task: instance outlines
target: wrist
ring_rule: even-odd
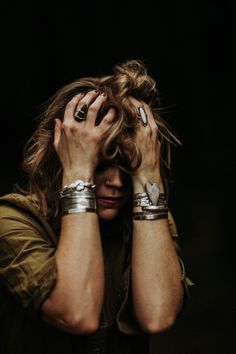
[[[62,186],[71,184],[77,180],[81,180],[85,182],[94,183],[94,179],[93,174],[89,171],[69,171],[65,172],[64,170],[63,175],[62,182]]]
[[[148,176],[146,175],[132,176],[133,189],[134,193],[142,193],[146,192],[146,186],[145,188],[146,183],[156,183],[159,185],[161,194],[162,193],[164,193],[164,187],[160,174],[155,174]]]
[[[164,219],[168,218],[168,207],[166,199],[165,194],[160,191],[160,186],[156,183],[151,183],[147,182],[145,186],[146,190],[146,193],[134,193],[133,210],[133,220],[153,220]]]
[[[62,211],[62,215],[77,213],[86,212],[92,212],[97,213],[97,208],[95,192],[95,187],[96,187],[93,183],[80,180],[77,180],[72,183],[68,185],[64,185],[64,186],[60,191],[61,203]]]

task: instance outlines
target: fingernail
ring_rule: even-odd
[[[105,97],[106,96],[106,92],[102,92],[99,94]]]

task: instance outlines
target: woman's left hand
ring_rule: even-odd
[[[137,118],[139,115],[138,107],[142,107],[147,118],[147,125],[145,126],[139,116],[140,123],[139,127],[136,132],[135,137],[135,142],[141,153],[142,161],[140,166],[133,174],[133,184],[138,186],[140,185],[144,186],[148,182],[155,182],[159,184],[162,190],[163,187],[161,179],[160,166],[160,157],[161,145],[159,140],[157,136],[158,131],[158,127],[154,119],[151,109],[149,105],[142,101],[138,101],[138,100],[130,96],[129,100],[132,105],[136,108],[137,112]]]

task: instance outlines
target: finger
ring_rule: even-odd
[[[132,105],[136,107],[136,108],[142,104],[141,102],[136,99],[132,96],[130,96],[129,95],[128,100]]]
[[[137,109],[138,113],[138,117],[140,121],[141,125],[143,125],[145,128],[148,124],[148,116],[146,111],[143,105],[141,107],[140,105]]]
[[[54,134],[54,146],[56,149],[58,145],[60,140],[61,134],[61,129],[62,123],[60,119],[55,119]]]
[[[143,101],[140,101],[131,96],[130,95],[129,100],[133,106],[134,105],[137,110],[137,116],[139,117],[140,125],[146,127],[147,125],[150,129],[151,127],[151,132],[155,134],[157,133],[158,128],[153,115],[151,108],[148,104]],[[147,123],[145,122],[146,120],[147,118]],[[141,112],[140,110],[141,107]],[[146,119],[145,117],[146,114]]]
[[[116,114],[116,110],[112,107],[111,107],[103,118],[101,122],[98,126],[98,128],[102,130],[106,130],[110,127],[112,122],[114,121]]]
[[[88,114],[88,109],[90,109],[90,105],[92,105],[92,104],[99,94],[100,93],[96,90],[92,90],[94,91],[89,91],[78,103],[74,112],[75,115],[78,111],[82,110],[84,115],[84,120],[85,122]]]
[[[129,103],[130,101],[131,105],[135,107],[137,113],[137,117],[139,120],[140,126],[146,127],[147,126],[149,122],[148,121],[148,113],[144,106],[145,103],[142,101],[140,101],[131,96],[129,98]]]
[[[80,93],[76,95],[67,103],[64,114],[63,123],[68,124],[72,122],[74,118],[74,113],[79,101],[81,100],[84,95],[84,93]]]
[[[105,93],[100,93],[91,104],[88,109],[87,117],[86,120],[86,124],[90,125],[94,127],[96,120],[97,117],[100,110],[102,106],[106,100],[107,97],[106,97]]]
[[[143,104],[143,105],[148,117],[148,121],[152,131],[155,133],[157,132],[158,128],[158,127],[155,121],[154,116],[152,112],[151,108],[148,104],[144,103]]]

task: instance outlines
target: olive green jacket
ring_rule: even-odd
[[[49,294],[55,282],[57,275],[57,271],[55,253],[59,235],[59,228],[44,217],[38,210],[31,199],[20,194],[13,193],[0,197],[0,354],[86,354],[97,354],[102,353],[115,354],[148,353],[148,336],[141,331],[133,315],[130,291],[130,275],[129,248],[120,235],[113,235],[107,238],[103,243],[105,270],[105,296],[99,331],[93,334],[85,336],[72,335],[57,329],[51,326],[41,319],[40,312],[40,307],[43,301]],[[177,233],[173,217],[169,213],[169,224],[172,237],[176,241]],[[186,276],[183,263],[180,259],[183,272],[183,281],[186,291],[191,282]]]

